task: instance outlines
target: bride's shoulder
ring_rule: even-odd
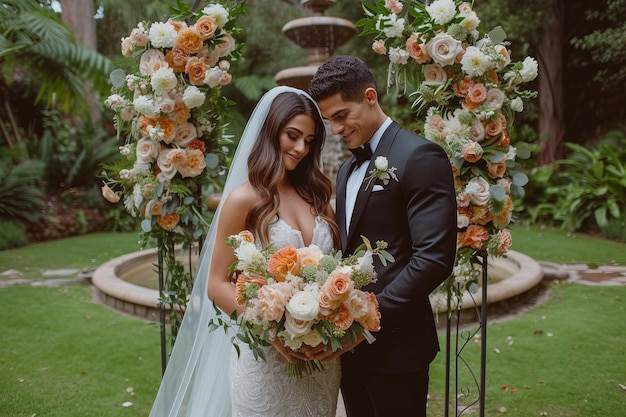
[[[227,197],[225,202],[225,206],[233,207],[233,208],[237,207],[241,208],[250,206],[257,200],[257,196],[255,191],[249,182],[245,182],[234,189]]]

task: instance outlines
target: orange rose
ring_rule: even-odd
[[[203,141],[202,141],[198,139],[194,139],[194,140],[187,144],[187,148],[190,149],[196,149],[204,153],[206,151],[206,147]]]
[[[143,137],[149,137],[149,128],[152,128],[156,126],[156,120],[157,119],[143,115],[138,118],[137,124],[140,131]]]
[[[196,53],[202,46],[203,38],[196,28],[192,27],[181,29],[179,32],[176,45],[178,47],[187,53],[192,54]]]
[[[162,116],[157,119],[157,123],[163,134],[162,140],[167,143],[170,143],[174,137],[175,127],[174,123],[166,116]]]
[[[488,172],[490,177],[495,179],[497,178],[501,178],[504,174],[506,171],[506,164],[504,160],[503,160],[499,162],[488,162]]]
[[[498,146],[502,147],[506,147],[509,146],[510,142],[510,138],[506,130],[503,130],[502,133]]]
[[[169,231],[173,230],[175,226],[179,223],[180,219],[179,213],[167,213],[164,215],[160,215],[156,217],[156,223],[160,226],[165,230]]]
[[[485,227],[478,225],[469,225],[465,232],[459,234],[459,243],[463,246],[468,246],[478,250],[482,248],[487,241],[489,237],[488,231]]]
[[[267,270],[276,280],[280,282],[284,281],[287,274],[290,273],[296,276],[300,271],[300,263],[297,250],[290,245],[279,250],[271,256],[268,262]]]
[[[201,174],[206,166],[206,162],[203,154],[200,150],[196,149],[191,149],[187,148],[186,156],[184,160],[179,164],[177,168],[179,172],[183,178],[190,177],[195,177]]]
[[[251,274],[247,275],[242,273],[243,274],[238,275],[236,285],[236,299],[239,305],[243,305],[246,300],[245,294],[247,289],[248,284],[255,283],[262,287],[266,284],[265,278],[261,275],[255,274]]]
[[[179,48],[175,47],[169,51],[165,56],[165,60],[175,73],[179,73],[184,71],[185,69],[189,54]]]
[[[192,57],[188,59],[185,69],[185,72],[189,75],[189,79],[190,83],[197,86],[204,84],[205,75],[207,68],[205,62],[201,59],[197,57]]]
[[[182,123],[187,121],[190,117],[190,112],[189,108],[185,105],[183,101],[182,100],[180,101],[176,101],[173,113],[174,118],[177,123]]]
[[[214,37],[217,26],[214,16],[203,16],[196,22],[195,27],[204,40],[209,39]]]
[[[254,236],[251,232],[247,230],[244,230],[240,232],[239,231],[238,235],[240,238],[249,243],[253,243],[254,241]]]
[[[493,213],[493,222],[495,226],[502,227],[508,225],[510,221],[512,211],[514,206],[513,202],[509,196],[507,196],[502,210],[497,213]]]
[[[502,131],[502,125],[500,120],[498,119],[499,120],[488,121],[485,126],[485,132],[488,136],[493,137],[501,133]]]
[[[336,312],[331,313],[326,319],[336,327],[345,331],[345,330],[349,329],[353,322],[353,318],[348,308],[342,303],[339,308]]]

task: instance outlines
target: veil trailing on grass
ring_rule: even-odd
[[[268,91],[261,99],[252,114],[244,130],[233,159],[220,202],[212,222],[200,255],[193,288],[182,323],[169,359],[165,373],[151,411],[150,417],[223,417],[231,415],[229,364],[232,347],[231,340],[232,334],[227,334],[221,329],[209,333],[208,322],[217,316],[212,303],[208,298],[207,289],[211,260],[216,235],[217,223],[223,204],[230,192],[246,181],[248,176],[247,165],[248,157],[268,114],[272,102],[280,93],[293,92],[310,97],[303,91],[289,87],[280,86]]]

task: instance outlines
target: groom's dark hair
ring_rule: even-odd
[[[377,88],[374,76],[367,66],[358,58],[351,56],[333,56],[320,66],[317,70],[309,85],[309,92],[315,101],[319,101],[339,93],[344,101],[361,101],[363,98],[363,92],[368,88]]]

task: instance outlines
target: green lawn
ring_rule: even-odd
[[[3,334],[0,344],[0,417],[62,416],[67,417],[147,416],[161,377],[159,330],[157,326],[112,311],[92,301],[90,287],[83,283],[71,283],[58,287],[17,285],[0,288],[0,318]],[[576,284],[551,284],[550,300],[526,313],[503,322],[490,324],[488,330],[486,416],[537,416],[564,417],[617,416],[623,414],[626,395],[618,384],[626,384],[626,323],[623,318],[626,287],[605,287]],[[63,268],[92,269],[113,257],[139,249],[135,233],[121,234],[94,234],[0,252],[0,272],[9,269],[21,270],[26,278],[44,280],[41,270]],[[558,230],[519,227],[513,229],[514,249],[540,260],[555,262],[626,265],[626,245],[584,235],[571,235]],[[430,417],[443,417],[444,356],[442,352],[432,365]],[[478,370],[479,344],[470,339],[465,357]]]

